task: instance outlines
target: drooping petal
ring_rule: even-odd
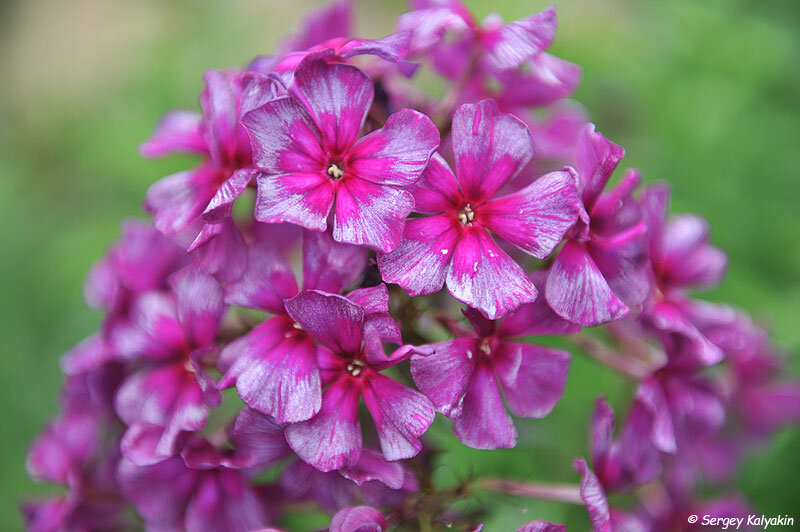
[[[208,148],[200,130],[201,116],[198,112],[183,110],[176,110],[166,113],[160,120],[151,136],[139,146],[139,152],[143,157],[152,158],[178,153],[204,154],[208,153]]]
[[[662,281],[668,285],[677,287],[694,286],[704,288],[713,287],[721,281],[727,269],[727,257],[724,252],[710,244],[708,240],[708,223],[700,217],[685,214],[675,216],[669,221],[664,236],[664,261],[657,265]]]
[[[177,303],[174,295],[163,291],[149,291],[137,297],[129,309],[129,319],[123,326],[124,331],[116,331],[111,346],[112,350],[123,358],[131,358],[140,357],[150,359],[168,359],[187,347],[185,334],[178,317]]]
[[[306,290],[297,296],[285,302],[287,312],[296,322],[316,340],[337,354],[348,355],[356,354],[361,346],[363,335],[363,328],[365,312],[363,308],[341,296],[313,290]]]
[[[440,213],[457,209],[460,196],[458,185],[455,176],[445,160],[439,153],[434,153],[416,185],[409,188],[415,199],[414,211],[427,214]]]
[[[457,338],[453,340],[433,344],[434,354],[429,356],[412,356],[410,363],[410,368],[413,379],[418,389],[430,399],[437,411],[449,417],[458,417],[463,407],[463,399],[470,382],[475,364],[475,359],[478,354],[477,339],[473,338]]]
[[[244,168],[236,171],[217,189],[214,195],[209,202],[203,213],[203,220],[207,223],[218,224],[230,219],[232,207],[235,199],[239,197],[259,172],[251,168]]]
[[[237,417],[234,423],[231,439],[237,454],[241,457],[247,457],[249,466],[265,469],[291,452],[284,435],[284,427],[275,422],[272,418],[263,414],[252,408],[244,408]]]
[[[620,161],[624,157],[625,151],[622,147],[611,142],[600,133],[595,130],[595,124],[587,124],[579,137],[576,154],[576,168],[580,177],[580,193],[587,211],[591,210]]]
[[[542,418],[550,413],[562,396],[565,388],[571,358],[569,352],[527,344],[506,343],[503,347],[507,349],[519,350],[521,357],[519,366],[514,373],[501,371],[502,364],[495,365],[498,376],[503,385],[506,400],[511,411],[518,416],[532,418]],[[502,351],[495,356],[501,357],[505,354]]]
[[[229,219],[217,224],[206,224],[190,246],[189,251],[196,267],[204,273],[213,277],[221,282],[229,282],[237,280],[243,273],[247,266],[247,248],[239,231],[233,220]]]
[[[295,453],[305,462],[324,472],[353,466],[358,462],[362,445],[362,437],[358,414],[359,392],[352,381],[345,379],[335,382],[324,391],[322,399],[322,406],[318,414],[308,421],[289,425],[285,432],[287,441]]]
[[[343,181],[337,191],[333,232],[335,241],[369,247],[384,253],[389,252],[396,248],[403,234],[406,217],[414,209],[414,198],[409,192],[395,187],[378,185],[362,179],[353,177]]]
[[[582,475],[581,487],[580,489],[581,497],[586,505],[593,527],[594,532],[611,532],[610,514],[608,502],[602,486],[597,478],[583,459],[575,459],[574,466],[577,472]]]
[[[668,185],[664,183],[659,183],[642,188],[642,208],[648,227],[648,237],[650,244],[650,251],[651,259],[654,265],[660,264],[663,259],[664,253],[663,247],[664,243],[664,233],[666,229],[670,197],[671,191]]]
[[[643,221],[639,223],[608,237],[594,236],[586,245],[587,250],[614,294],[629,305],[638,305],[643,303],[652,290],[651,267],[648,254],[646,225]]]
[[[414,218],[407,220],[402,240],[392,252],[385,254],[378,254],[378,265],[384,281],[398,284],[412,296],[426,295],[439,291],[444,283],[455,245],[459,238],[458,221],[452,215],[441,215],[422,218]]]
[[[534,302],[522,305],[516,310],[506,316],[501,323],[499,329],[499,336],[503,338],[511,338],[525,336],[559,335],[574,334],[581,332],[582,326],[559,316],[549,305],[545,296],[537,297]],[[529,277],[540,293],[544,293],[549,272],[545,270],[538,270],[531,273]]]
[[[258,189],[254,216],[256,220],[266,223],[293,223],[312,230],[321,231],[326,230],[328,214],[334,201],[334,187],[332,182],[321,172],[279,175],[260,174],[257,179]]]
[[[223,299],[223,291],[221,285],[213,278],[203,273],[193,266],[188,266],[177,272],[170,277],[169,281],[177,297],[177,313],[186,338],[190,340],[195,347],[201,347],[210,344],[216,336],[223,315],[226,309]]]
[[[432,404],[423,394],[400,384],[390,378],[378,373],[371,373],[362,391],[364,401],[375,423],[379,436],[381,449],[386,459],[390,461],[410,458],[418,454],[422,447],[422,443],[419,439],[425,432],[433,421],[435,414]]]
[[[171,239],[164,236],[148,222],[135,219],[128,219],[123,222],[121,238],[110,254],[113,265],[114,273],[126,288],[138,293],[153,289],[163,288],[167,276],[175,270],[183,261],[185,257],[183,250],[174,243]]]
[[[525,525],[521,528],[516,531],[519,532],[567,532],[565,525],[558,524],[554,524],[549,522],[543,521],[534,521]]]
[[[385,361],[385,355],[383,349],[383,342],[398,344],[402,344],[402,337],[401,332],[397,324],[389,313],[389,294],[386,285],[382,283],[376,286],[358,289],[348,293],[347,298],[363,307],[365,311],[364,333],[365,343],[364,353],[368,361],[373,354],[379,355],[379,360]]]
[[[560,250],[551,268],[546,287],[547,301],[556,313],[569,320],[587,326],[594,326],[623,317],[629,312],[629,308],[614,294],[600,270],[582,244],[573,240],[568,240]]]
[[[455,298],[479,310],[490,319],[498,319],[522,304],[532,302],[536,298],[537,290],[519,265],[501,249],[487,231],[473,227],[466,227],[455,248],[451,265],[446,280],[448,289]]]
[[[403,109],[389,116],[383,127],[358,140],[352,148],[345,164],[348,172],[373,183],[383,185],[408,186],[414,184],[419,178],[434,151],[439,145],[439,131],[430,119],[420,112],[409,109]]]
[[[264,509],[257,495],[248,483],[248,479],[238,471],[222,469],[202,475],[193,496],[186,507],[185,525],[187,532],[250,532],[266,525]]]
[[[530,57],[548,48],[554,39],[557,23],[556,8],[552,6],[544,10],[525,18],[504,25],[495,33],[489,33],[490,40],[484,44],[488,47],[487,57],[492,67],[499,69],[507,69],[517,67]]]
[[[320,132],[323,144],[330,153],[342,154],[354,144],[360,133],[373,98],[373,84],[371,79],[358,68],[344,64],[330,64],[323,60],[308,56],[297,68],[290,91],[295,98],[304,105]]]
[[[209,148],[211,158],[218,167],[227,167],[236,161],[238,146],[239,111],[238,104],[239,92],[234,82],[237,73],[233,71],[209,70],[204,73],[203,78],[205,86],[200,95],[199,100],[203,113],[203,135]],[[245,143],[244,147],[249,151],[249,147]]]
[[[579,85],[582,77],[582,67],[542,51],[530,58],[521,68],[500,71],[493,73],[502,86],[502,90],[497,97],[503,106],[512,107],[535,107],[548,105],[571,95]]]
[[[298,290],[296,281],[286,257],[277,249],[264,239],[259,238],[248,248],[248,261],[247,268],[243,274],[238,280],[226,284],[224,290],[224,299],[227,304],[269,311],[275,314],[283,313],[283,300],[297,294]]]
[[[408,32],[396,32],[379,39],[350,39],[339,47],[337,51],[337,55],[342,58],[349,58],[361,55],[374,55],[386,61],[395,63],[399,63],[398,67],[404,74],[408,76],[416,70],[410,62],[403,60],[408,51],[410,35]]]
[[[336,513],[331,521],[330,532],[385,532],[387,525],[386,520],[380,512],[374,508],[366,506],[361,506],[357,507],[351,507],[343,509]]]
[[[486,364],[478,364],[473,372],[471,380],[464,398],[461,416],[454,420],[454,431],[459,440],[466,445],[478,449],[510,448],[515,446],[517,433],[513,423],[504,406],[499,387],[490,366]]]
[[[392,489],[396,490],[402,488],[405,480],[405,470],[400,463],[387,461],[381,453],[373,449],[363,448],[359,461],[354,467],[341,470],[342,476],[351,480],[359,486],[362,486],[365,482],[377,481]]]
[[[522,190],[492,201],[481,207],[480,214],[481,221],[497,234],[538,259],[546,258],[560,243],[565,233],[574,225],[580,210],[580,206],[575,183],[575,176],[569,172],[561,171],[544,175]]]
[[[662,387],[656,378],[651,378],[642,382],[636,390],[636,399],[647,411],[650,416],[651,431],[650,437],[654,446],[662,452],[671,454],[677,452],[677,445],[675,437],[675,430],[666,396]]]
[[[524,123],[510,114],[501,113],[493,100],[483,100],[477,104],[464,104],[455,112],[452,125],[452,141],[455,158],[456,174],[462,190],[467,198],[472,201],[484,201],[490,199],[504,184],[524,167],[533,155],[533,143],[530,131]]]
[[[594,414],[592,418],[591,429],[592,453],[592,461],[596,470],[598,467],[598,463],[605,459],[609,452],[612,444],[615,420],[615,415],[613,410],[604,397],[596,399]]]
[[[145,197],[144,204],[144,209],[153,214],[153,223],[158,230],[166,234],[175,234],[187,228],[204,210],[213,196],[216,189],[215,183],[217,178],[216,171],[207,165],[202,165],[194,169],[180,172],[164,177],[149,187]]]
[[[362,247],[339,243],[334,241],[330,233],[304,230],[303,235],[303,288],[320,290],[334,293],[338,293],[355,282],[362,275],[367,263],[368,250]]]

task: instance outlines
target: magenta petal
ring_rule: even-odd
[[[204,124],[203,133],[210,151],[211,158],[218,167],[226,167],[236,159],[238,130],[239,124],[238,102],[239,92],[234,82],[236,73],[231,71],[209,70],[204,73],[203,78],[205,86],[199,98],[200,105],[203,110]]]
[[[296,454],[305,462],[324,472],[345,467],[352,467],[358,462],[362,445],[362,437],[358,414],[359,393],[352,381],[342,380],[334,383],[323,392],[322,407],[318,414],[308,421],[289,425],[285,431],[287,441]]]
[[[412,296],[427,295],[441,290],[459,234],[456,218],[448,214],[423,218],[414,218],[407,220],[402,240],[392,252],[378,255],[378,265],[384,281],[398,284]]]
[[[211,343],[215,338],[223,315],[226,309],[223,299],[223,291],[221,285],[211,277],[201,272],[193,266],[188,266],[177,272],[170,277],[169,281],[177,297],[177,308],[178,316],[186,336],[193,346],[202,347]]]
[[[700,217],[685,214],[675,216],[669,221],[664,236],[664,260],[660,265],[661,275],[666,283],[676,286],[693,286],[709,288],[719,283],[723,278],[727,268],[727,257],[724,252],[712,246],[708,241],[709,224]]]
[[[576,168],[580,177],[580,193],[586,209],[590,211],[599,197],[609,179],[626,152],[623,148],[611,142],[600,133],[595,131],[595,124],[588,123],[580,135],[578,142],[576,156]]]
[[[498,319],[523,304],[534,301],[538,291],[525,274],[522,268],[501,249],[487,231],[479,228],[466,227],[454,250],[452,263],[447,275],[447,287],[451,294],[457,299],[479,310],[490,319]]]
[[[389,294],[386,285],[382,283],[374,287],[370,287],[354,290],[347,295],[347,299],[361,306],[365,309],[364,335],[367,345],[365,352],[368,358],[371,353],[378,352],[383,356],[383,342],[402,344],[402,338],[400,330],[397,324],[389,313]]]
[[[586,505],[593,527],[594,532],[611,532],[610,514],[608,502],[602,486],[596,476],[589,468],[584,459],[575,459],[574,466],[577,472],[583,476],[580,491],[581,497]]]
[[[358,68],[344,64],[330,64],[323,60],[310,57],[298,65],[290,91],[294,97],[304,104],[313,121],[319,129],[326,148],[334,153],[339,154],[350,148],[358,137],[373,99],[373,84],[371,79]]]
[[[580,325],[564,319],[555,313],[548,303],[545,297],[537,297],[534,302],[522,305],[516,310],[506,316],[499,327],[499,335],[504,338],[511,338],[525,336],[558,335],[575,334],[581,331],[582,327]],[[538,270],[531,273],[530,278],[540,293],[544,293],[547,280],[549,276],[549,272],[545,270]]]
[[[567,319],[586,326],[594,326],[623,317],[629,312],[629,308],[615,295],[592,258],[581,243],[569,239],[561,249],[552,266],[546,287],[546,295],[548,303],[558,314]]]
[[[158,230],[166,234],[174,234],[186,229],[204,210],[214,193],[215,188],[214,184],[216,172],[204,164],[194,169],[173,174],[163,178],[151,185],[146,194],[144,202],[145,209],[153,214],[153,223]]]
[[[311,10],[306,15],[299,26],[300,30],[297,34],[290,36],[280,46],[280,52],[288,52],[305,50],[330,39],[351,37],[352,31],[352,0],[337,0],[323,7]]]
[[[334,188],[330,179],[322,172],[279,175],[260,174],[257,179],[258,189],[254,216],[256,220],[266,223],[293,223],[312,230],[323,231],[327,226],[327,218],[334,199]]]
[[[420,178],[415,185],[409,188],[415,199],[414,211],[419,213],[432,214],[458,209],[456,202],[460,195],[457,181],[455,176],[445,160],[439,153],[434,153]]]
[[[662,387],[656,379],[651,378],[642,382],[636,390],[636,399],[649,413],[651,420],[651,432],[650,437],[654,446],[662,452],[672,454],[677,451],[677,446],[674,427],[668,403]]]
[[[495,37],[487,45],[489,50],[487,56],[492,66],[498,69],[507,69],[517,67],[530,57],[548,48],[554,39],[557,25],[556,9],[552,6],[544,10],[525,18],[506,24],[499,29]]]
[[[586,248],[614,294],[630,305],[638,305],[643,303],[652,290],[652,272],[648,254],[646,224],[642,222],[608,237],[604,237],[596,235],[586,244]]]
[[[234,424],[231,440],[234,445],[235,451],[241,458],[248,457],[248,465],[259,468],[266,468],[287,455],[291,452],[284,435],[284,427],[278,424],[270,417],[250,408],[244,408],[237,417]]]
[[[229,282],[237,280],[243,273],[247,266],[247,248],[239,231],[234,221],[230,219],[218,224],[205,224],[202,230],[191,245],[189,250],[196,267],[204,273],[209,275],[221,282]]]
[[[306,421],[318,412],[321,404],[321,383],[316,361],[316,347],[308,335],[297,333],[290,323],[283,319],[268,320],[269,326],[258,330],[258,335],[252,339],[243,355],[250,361],[236,379],[236,388],[244,402],[249,406],[261,412],[275,417],[278,423]]]
[[[502,85],[501,101],[504,106],[521,107],[542,106],[550,104],[567,97],[575,91],[582,78],[582,70],[579,66],[544,52],[532,56],[525,64],[523,68],[511,69],[495,72],[495,75]]]
[[[321,232],[304,230],[303,235],[303,288],[320,290],[334,293],[338,293],[355,282],[362,274],[366,267],[368,251],[364,248],[334,241],[329,232]]]
[[[362,450],[359,461],[354,467],[341,470],[340,473],[346,478],[361,486],[366,482],[374,481],[378,481],[391,489],[397,490],[403,487],[405,479],[405,470],[400,463],[387,461],[380,452],[366,448]]]
[[[461,414],[464,396],[471,379],[477,353],[477,338],[456,338],[456,339],[431,345],[435,351],[431,356],[415,356],[411,358],[410,368],[413,379],[418,389],[430,399],[437,411],[449,417],[457,417]]]
[[[519,350],[521,356],[519,367],[513,372],[502,372],[500,363],[495,365],[498,376],[503,385],[503,390],[510,410],[517,416],[532,418],[542,418],[550,413],[564,393],[571,358],[568,352],[534,345],[510,343],[503,345],[505,349]],[[503,356],[502,352],[496,356]]]
[[[376,40],[368,39],[354,39],[350,40],[341,46],[338,50],[338,55],[343,58],[349,58],[361,55],[374,55],[386,61],[397,63],[401,63],[397,66],[405,75],[409,76],[415,72],[414,64],[407,61],[402,61],[408,51],[409,40],[410,36],[408,32],[397,32]]]
[[[476,201],[489,199],[511,178],[517,174],[527,163],[533,155],[533,140],[529,129],[522,121],[509,114],[501,113],[493,100],[483,100],[477,104],[463,104],[454,114],[452,126],[452,141],[455,158],[456,174],[464,194],[469,200]]]
[[[227,304],[265,310],[277,314],[283,312],[283,300],[296,295],[298,290],[296,280],[284,255],[269,243],[259,239],[251,245],[248,251],[248,261],[247,268],[239,279],[231,283],[227,283],[224,290],[224,299]]]
[[[128,219],[123,222],[120,242],[112,248],[110,255],[113,262],[114,273],[126,288],[138,293],[153,289],[162,288],[165,278],[178,267],[185,257],[183,250],[174,243],[171,239],[164,236],[149,223],[142,220]]]
[[[118,466],[117,475],[121,491],[133,504],[145,522],[148,529],[170,531],[183,529],[185,508],[200,476],[198,472],[187,468],[179,456],[151,466],[138,466],[123,458]]]
[[[233,203],[244,191],[253,179],[257,176],[259,172],[253,169],[248,168],[246,169],[240,169],[233,173],[217,190],[207,206],[203,213],[203,220],[207,223],[219,224],[230,219]]]
[[[364,309],[341,296],[313,290],[306,290],[297,296],[285,302],[286,310],[295,321],[316,340],[335,353],[350,356],[358,352],[363,338]]]
[[[386,520],[380,512],[374,508],[366,506],[344,508],[336,513],[331,521],[330,532],[383,532],[387,526]]]
[[[184,153],[203,154],[208,153],[208,148],[200,130],[201,115],[193,111],[177,110],[168,113],[160,120],[151,136],[140,145],[139,151],[143,157],[155,158],[177,153]]]
[[[592,459],[596,469],[599,463],[604,460],[611,448],[615,421],[615,414],[605,398],[598,398],[596,401],[595,411],[592,418],[591,429],[592,450],[593,454]]]
[[[510,448],[515,446],[517,433],[513,423],[505,409],[498,384],[490,366],[486,364],[478,364],[475,368],[463,402],[463,408],[461,416],[455,419],[453,428],[456,435],[461,442],[473,448],[482,449]]]
[[[544,175],[522,190],[490,202],[483,206],[480,211],[481,220],[494,232],[536,258],[542,259],[548,256],[560,243],[564,235],[574,224],[577,219],[580,208],[574,177],[570,172],[562,171]]]
[[[170,358],[185,347],[185,333],[178,318],[177,304],[172,294],[161,291],[151,291],[138,296],[133,303],[129,311],[129,322],[123,327],[124,331],[115,331],[112,349],[124,358],[142,357],[150,359],[159,359]]]
[[[439,145],[439,131],[430,119],[421,113],[410,109],[403,109],[389,116],[383,127],[358,140],[352,148],[348,157],[347,171],[361,178],[376,184],[384,185],[407,186],[414,184],[419,178],[434,151]]]
[[[429,400],[422,394],[398,383],[392,379],[378,373],[370,374],[362,391],[364,401],[375,423],[379,436],[381,449],[386,459],[392,461],[410,458],[417,455],[423,446],[419,439],[425,432],[433,421],[435,415],[433,407]]]
[[[369,247],[384,253],[393,251],[402,237],[406,218],[414,207],[414,198],[409,192],[395,187],[378,185],[356,177],[350,177],[342,181],[337,191],[333,227],[333,236],[336,241]]]
[[[185,525],[187,532],[249,532],[265,526],[264,509],[257,495],[248,484],[248,479],[239,472],[225,469],[202,475],[195,492],[186,509]]]

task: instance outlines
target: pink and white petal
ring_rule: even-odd
[[[360,457],[362,442],[362,437],[358,414],[359,391],[351,380],[346,379],[335,382],[323,392],[322,407],[318,414],[309,420],[287,426],[285,433],[288,443],[299,458],[323,472],[354,466]]]
[[[223,289],[219,282],[203,273],[193,266],[187,266],[170,276],[169,283],[177,297],[177,314],[187,339],[196,347],[202,347],[211,343],[215,338],[223,315],[226,309],[223,299]]]
[[[81,341],[78,345],[74,347],[63,355],[60,360],[60,367],[66,375],[77,375],[86,373],[97,369],[104,364],[112,360],[114,356],[99,333],[95,333]]]
[[[606,495],[600,482],[594,473],[589,468],[584,459],[575,459],[574,464],[575,470],[582,475],[580,494],[587,508],[593,528],[594,532],[611,532],[610,513],[608,502]]]
[[[482,449],[510,448],[515,446],[517,433],[513,423],[505,408],[498,384],[490,366],[486,364],[478,364],[475,368],[464,398],[461,416],[455,419],[453,428],[456,435],[461,442],[473,448]]]
[[[641,382],[635,393],[636,401],[646,409],[650,417],[650,438],[654,446],[661,452],[673,454],[677,451],[677,445],[672,417],[664,390],[659,381],[653,377]]]
[[[381,449],[386,460],[393,461],[411,458],[417,455],[422,448],[422,443],[419,438],[423,435],[434,420],[435,414],[433,406],[427,397],[417,391],[402,385],[390,378],[378,373],[370,373],[362,390],[364,401],[375,423],[379,437]]]
[[[580,83],[582,76],[582,71],[580,66],[561,59],[542,51],[526,62],[524,68],[504,70],[495,73],[502,86],[502,92],[498,98],[502,105],[510,107],[536,107],[548,105],[571,95]]]
[[[234,81],[240,93],[239,98],[239,111],[240,115],[257,108],[269,101],[285,96],[286,92],[282,85],[270,76],[258,72],[253,70],[249,70],[239,73],[236,77]]]
[[[407,220],[402,239],[394,251],[384,254],[378,254],[377,261],[382,277],[385,282],[398,284],[413,297],[439,292],[446,278],[452,255],[459,237],[458,221],[452,215],[439,215],[421,218],[414,218]]]
[[[213,277],[220,282],[232,282],[238,280],[247,268],[247,248],[237,226],[233,220],[229,219],[217,224],[206,224],[191,245],[189,249],[195,267],[204,273]]]
[[[224,300],[226,304],[264,310],[276,314],[284,313],[283,300],[297,294],[298,290],[296,280],[286,257],[262,237],[251,244],[248,250],[248,257],[247,268],[241,277],[236,281],[226,284],[224,290]]]
[[[522,304],[534,301],[537,295],[536,287],[528,278],[521,267],[501,249],[487,231],[480,228],[466,227],[454,250],[452,262],[448,271],[446,281],[448,289],[455,298],[480,311],[489,319],[497,319],[516,309]]]
[[[561,242],[565,234],[575,223],[581,209],[576,187],[575,176],[566,170],[546,174],[518,192],[493,200],[481,207],[479,216],[481,221],[495,233],[536,258],[542,259],[548,256]]]
[[[230,219],[232,207],[234,202],[257,176],[259,173],[256,169],[244,168],[236,171],[219,187],[203,212],[203,220],[207,223],[221,223]]]
[[[313,290],[307,290],[284,302],[288,315],[316,340],[335,353],[347,356],[355,355],[361,347],[363,336],[363,328],[365,312],[363,308],[341,296]]]
[[[247,466],[264,469],[290,454],[291,450],[286,442],[284,434],[284,427],[276,423],[274,419],[250,408],[243,408],[234,422],[231,439],[235,449],[235,453],[239,458],[246,459]]]
[[[353,284],[362,274],[367,264],[368,250],[362,247],[336,242],[328,231],[323,232],[303,230],[303,289],[315,289],[335,293],[339,293],[345,288]]]
[[[359,139],[351,149],[345,164],[347,171],[360,178],[381,185],[410,186],[419,179],[431,156],[439,145],[440,137],[438,129],[426,115],[412,109],[402,109],[389,117],[382,128]]]
[[[571,358],[569,352],[527,344],[504,344],[513,349],[519,349],[521,356],[519,367],[513,372],[501,372],[502,365],[498,364],[495,367],[504,391],[506,400],[512,413],[520,417],[535,418],[545,418],[553,409],[564,393]],[[498,355],[503,356],[502,350]]]
[[[244,114],[241,122],[250,137],[253,153],[253,165],[259,170],[268,174],[300,174],[324,171],[325,153],[321,145],[320,133],[302,104],[290,97],[282,97],[267,102],[263,105]]]
[[[591,212],[592,208],[605,187],[610,177],[625,154],[625,149],[608,140],[600,133],[596,131],[593,123],[587,123],[579,137],[576,152],[576,168],[580,177],[580,194],[586,209]]]
[[[619,319],[628,314],[630,310],[613,292],[589,253],[582,244],[573,240],[568,240],[561,249],[552,266],[545,290],[547,301],[555,312],[566,319],[585,326],[593,326]]]
[[[206,142],[201,133],[201,115],[197,112],[185,110],[175,110],[167,113],[160,120],[151,136],[139,146],[139,151],[142,156],[148,158],[155,158],[177,153],[208,154],[208,148]]]
[[[410,371],[415,384],[419,390],[429,398],[437,411],[449,417],[458,417],[461,413],[463,405],[464,396],[471,380],[478,352],[477,339],[473,338],[457,338],[452,340],[433,344],[434,354],[427,356],[412,356],[410,363]]]
[[[432,214],[456,210],[459,205],[460,193],[456,177],[443,157],[438,152],[433,155],[418,181],[408,189],[415,197],[415,206],[414,211],[419,213]]]
[[[250,532],[266,525],[265,515],[263,505],[249,484],[248,478],[240,472],[222,468],[202,475],[195,491],[186,508],[185,522],[186,532]]]
[[[333,230],[333,238],[339,242],[369,247],[383,253],[389,252],[396,248],[402,236],[406,218],[414,207],[414,198],[409,192],[395,187],[378,185],[356,177],[352,177],[341,182],[337,192]]]
[[[203,211],[214,194],[215,188],[216,171],[204,164],[194,169],[180,172],[164,177],[149,187],[144,200],[144,209],[152,214],[155,227],[164,234],[175,234],[187,228]]]
[[[499,330],[499,335],[504,338],[511,338],[525,336],[560,335],[575,334],[580,333],[582,326],[558,316],[548,303],[546,297],[537,297],[535,301],[521,306],[513,312],[507,315],[500,325]],[[531,273],[529,277],[536,287],[539,293],[544,293],[546,289],[546,283],[550,273],[546,270],[538,270]]]
[[[154,228],[151,223],[136,219],[128,219],[123,222],[121,239],[118,244],[114,246],[110,254],[113,261],[113,268],[117,277],[125,287],[138,294],[147,290],[163,288],[166,277],[178,267],[185,260],[185,252],[170,238],[166,237]]]
[[[211,159],[220,167],[227,167],[234,159],[235,155],[239,115],[238,110],[238,91],[234,81],[237,73],[232,71],[214,70],[208,70],[203,74],[204,88],[200,95],[199,100],[203,113],[203,134],[210,151]]]
[[[547,49],[553,42],[557,25],[556,9],[552,6],[544,10],[524,18],[504,25],[495,32],[489,32],[485,38],[485,44],[488,49],[487,58],[491,66],[497,69],[506,69],[519,67],[523,62],[534,55]]]
[[[177,303],[173,294],[162,291],[149,291],[137,297],[132,304],[129,311],[129,321],[125,325],[125,334],[114,335],[111,348],[123,358],[129,358],[140,357],[150,359],[163,359],[172,357],[186,347],[186,338],[178,317]]]
[[[305,108],[320,131],[324,146],[330,153],[342,154],[352,146],[359,136],[372,101],[374,92],[372,80],[364,73],[354,66],[339,63],[331,64],[324,60],[310,56],[298,65],[290,92]]]
[[[455,159],[456,174],[462,190],[468,200],[474,202],[485,201],[492,198],[501,187],[513,177],[526,165],[533,155],[533,140],[529,129],[523,122],[512,115],[500,112],[495,101],[487,99],[475,104],[464,104],[455,112],[452,125],[452,141]]]
[[[316,347],[308,335],[299,333],[287,322],[283,322],[285,338],[278,345],[270,346],[263,350],[249,353],[250,363],[236,378],[236,387],[239,395],[246,404],[260,412],[274,417],[278,423],[293,423],[308,420],[319,411],[321,404],[321,383],[316,361]]]
[[[366,506],[344,508],[336,513],[333,518],[330,525],[330,532],[384,532],[387,528],[387,523],[385,518],[377,509]]]
[[[349,58],[361,55],[374,55],[386,61],[402,64],[402,60],[408,53],[410,34],[409,32],[396,32],[377,40],[367,39],[351,39],[338,48],[337,55],[343,58]]]
[[[621,300],[631,306],[637,306],[643,303],[652,290],[652,268],[649,260],[646,225],[643,221],[635,225],[608,237],[602,237],[595,235],[586,245],[586,249],[611,289]]]
[[[266,223],[293,223],[312,230],[323,231],[327,228],[327,217],[334,200],[334,185],[322,172],[316,173],[276,175],[260,174],[257,179],[258,187],[254,216],[256,220]]]
[[[565,525],[551,523],[544,521],[534,521],[525,525],[515,532],[567,532]]]
[[[257,325],[245,334],[233,340],[222,348],[217,363],[217,367],[224,374],[217,385],[221,389],[225,389],[235,384],[238,376],[250,366],[253,359],[264,353],[271,352],[283,341],[287,325],[290,325],[285,317],[279,316],[269,319]]]

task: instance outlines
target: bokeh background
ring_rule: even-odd
[[[25,478],[25,448],[46,419],[56,412],[59,381],[58,356],[96,328],[100,317],[82,303],[82,281],[90,265],[117,236],[122,217],[138,216],[146,187],[159,177],[187,166],[189,160],[143,161],[136,150],[162,112],[174,107],[195,108],[204,69],[241,65],[256,54],[267,52],[314,2],[265,0],[210,1],[120,0],[5,0],[0,7],[0,397],[0,531],[21,528],[16,506],[23,496],[48,492]],[[674,190],[673,210],[698,212],[711,220],[713,241],[731,255],[730,273],[721,287],[703,297],[744,306],[773,330],[777,339],[795,358],[800,351],[800,5],[796,0],[565,0],[559,4],[560,29],[553,52],[584,67],[584,81],[576,96],[587,107],[601,131],[628,150],[624,165],[640,167],[647,181],[670,180]],[[445,483],[475,473],[575,482],[570,458],[588,453],[586,431],[595,396],[605,394],[622,407],[631,386],[583,357],[575,357],[565,397],[547,421],[520,422],[520,447],[491,453],[465,449],[443,428],[431,436],[452,452],[437,473]],[[794,513],[800,508],[800,429],[788,429],[747,461],[732,491],[739,489],[765,514]],[[494,513],[485,530],[504,531],[537,517],[572,524],[576,531],[588,526],[582,508],[505,499],[483,499]],[[378,37],[391,31],[394,16],[406,10],[399,0],[358,1],[358,27],[363,36]],[[548,6],[545,0],[467,0],[479,16],[494,10],[511,20]]]

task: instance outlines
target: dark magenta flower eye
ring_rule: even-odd
[[[565,525],[521,518],[485,492],[584,506],[593,531],[682,529],[702,516],[736,520],[752,511],[738,497],[704,499],[719,485],[729,485],[749,446],[800,420],[800,383],[783,374],[784,363],[767,334],[742,310],[697,299],[693,291],[717,287],[727,271],[728,256],[712,244],[707,220],[691,214],[669,215],[670,188],[659,184],[643,185],[639,170],[616,171],[626,151],[599,132],[580,105],[568,99],[581,81],[581,67],[547,53],[558,27],[555,7],[507,23],[494,13],[480,21],[458,0],[412,0],[413,10],[397,18],[395,32],[380,39],[358,39],[352,30],[353,3],[341,0],[311,13],[296,33],[246,67],[204,72],[197,111],[168,111],[139,150],[145,158],[182,154],[197,158],[191,167],[151,184],[143,202],[151,221],[125,221],[120,238],[91,269],[85,285],[86,302],[104,313],[100,329],[61,358],[65,376],[59,415],[33,441],[25,463],[31,478],[63,485],[64,495],[22,505],[29,530],[241,532],[278,531],[277,525],[336,532],[481,531],[484,524],[520,532],[565,532]],[[588,454],[573,428],[589,426]],[[583,380],[568,382],[572,362]],[[548,473],[559,482],[539,482]],[[431,91],[437,77],[444,90]]]

